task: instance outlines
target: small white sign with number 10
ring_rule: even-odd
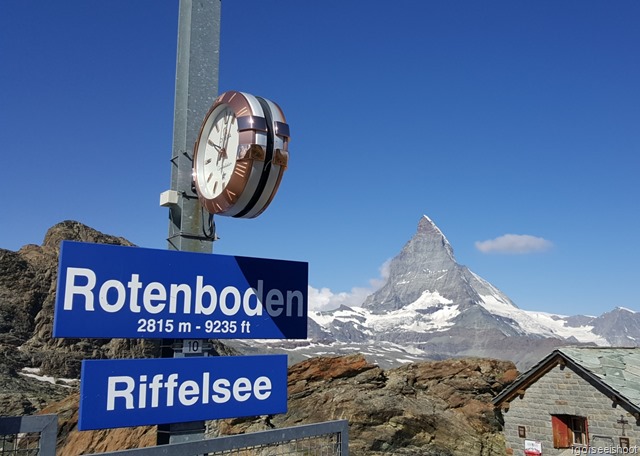
[[[201,340],[188,339],[183,341],[183,348],[182,352],[185,354],[203,354],[203,344]]]

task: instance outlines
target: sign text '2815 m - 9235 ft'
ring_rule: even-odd
[[[171,251],[64,241],[61,247],[58,282],[54,319],[54,337],[129,338],[166,338],[303,339],[307,337],[307,310],[308,264],[302,262]]]

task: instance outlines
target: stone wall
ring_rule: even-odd
[[[571,450],[554,448],[552,422],[552,415],[573,415],[587,418],[589,443],[592,448],[591,453],[600,454],[611,453],[624,454],[622,453],[637,454],[640,443],[640,427],[633,416],[620,405],[615,406],[609,397],[568,366],[564,367],[558,365],[526,389],[523,396],[516,397],[510,404],[508,410],[503,410],[505,440],[507,447],[507,455],[524,456],[525,439],[542,442],[542,456],[565,454],[580,454],[577,449]],[[629,450],[622,450],[619,446],[622,435],[629,439]],[[524,426],[526,437],[519,436],[519,427]],[[622,417],[629,423],[623,426],[617,422]]]

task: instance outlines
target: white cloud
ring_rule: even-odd
[[[317,289],[309,286],[308,290],[309,310],[316,311],[325,311],[335,309],[342,305],[351,306],[361,306],[365,299],[373,290],[366,288],[354,288],[349,292],[344,292],[334,293],[328,288]]]
[[[540,237],[528,235],[506,234],[491,240],[481,241],[475,242],[476,249],[484,253],[496,253],[523,254],[535,252],[539,252],[548,250],[553,246],[552,242]]]
[[[380,278],[370,279],[370,285],[372,289],[372,292],[377,290],[383,286],[389,278],[390,270],[390,264],[393,259],[388,259],[379,267]]]
[[[355,287],[347,292],[334,293],[328,287],[318,289],[311,286],[308,287],[308,294],[309,310],[314,311],[325,311],[335,309],[343,305],[351,307],[356,307],[361,306],[366,298],[385,284],[389,274],[389,265],[391,260],[386,260],[379,269],[380,277],[369,280],[370,287]]]

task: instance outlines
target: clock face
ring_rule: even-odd
[[[205,117],[194,148],[193,167],[194,184],[201,204],[209,213],[242,218],[252,218],[261,214],[270,204],[279,186],[282,176],[288,165],[289,128],[284,115],[278,105],[271,101],[242,92],[228,91],[219,96]]]
[[[200,189],[205,197],[212,199],[218,197],[228,185],[236,165],[239,142],[239,135],[237,127],[237,120],[235,114],[231,108],[225,105],[220,105],[211,115],[205,127],[208,132],[203,152],[197,156],[199,161],[197,168],[199,174],[197,178],[201,185]]]

